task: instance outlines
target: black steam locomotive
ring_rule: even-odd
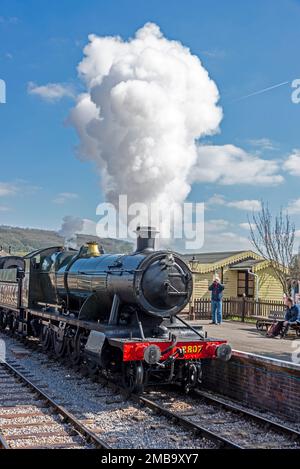
[[[64,357],[73,365],[83,364],[90,373],[96,373],[100,369],[111,376],[122,376],[123,384],[129,391],[140,392],[145,386],[157,383],[178,383],[188,390],[201,382],[201,360],[205,358],[229,360],[232,348],[225,341],[206,338],[201,327],[191,327],[178,315],[189,302],[192,292],[192,275],[188,266],[176,252],[154,249],[155,229],[140,226],[137,230],[137,249],[133,254],[125,255],[100,253],[96,243],[89,243],[78,251],[61,247],[51,247],[33,252],[23,257],[11,256],[0,258],[0,329],[8,329],[14,334],[38,337],[44,350],[53,352],[57,357]]]

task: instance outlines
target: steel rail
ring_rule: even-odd
[[[10,449],[9,443],[8,443],[4,437],[4,435],[3,437],[0,433],[0,449]]]
[[[71,424],[85,439],[89,443],[94,444],[96,448],[108,449],[112,448],[84,425],[72,414],[67,410],[60,405],[55,402],[49,395],[42,390],[13,366],[6,361],[0,360],[0,366],[4,367],[11,374],[24,383],[35,393],[44,401],[51,407],[54,408],[55,412],[63,417],[65,421]],[[10,446],[3,436],[0,435],[0,446],[4,449],[10,449]],[[1,426],[0,429],[1,432]]]
[[[259,424],[265,428],[269,428],[279,433],[283,433],[291,437],[293,441],[299,440],[300,443],[300,432],[295,429],[274,421],[268,418],[258,415],[257,413],[247,409],[245,409],[234,403],[226,401],[219,397],[214,396],[207,392],[200,390],[194,390],[191,396],[194,398],[200,397],[209,403],[216,404],[225,409],[234,413],[241,415],[247,419],[252,420]]]
[[[161,415],[162,415],[190,431],[196,434],[200,434],[202,436],[215,443],[219,444],[221,448],[228,449],[244,449],[241,446],[223,437],[216,433],[209,430],[202,426],[197,423],[195,423],[184,417],[176,413],[171,411],[160,405],[142,396],[134,395],[129,396],[137,402]]]
[[[100,375],[98,378],[102,384],[106,385],[123,394],[127,399],[131,399],[136,402],[158,413],[175,422],[179,425],[212,441],[219,443],[221,447],[235,449],[245,449],[245,447],[237,444],[226,438],[221,437],[220,435],[211,431],[197,423],[191,421],[185,417],[173,412],[151,400],[142,396],[133,394],[129,394],[127,390],[115,382],[106,377]],[[272,429],[278,433],[283,433],[291,438],[292,441],[300,441],[300,432],[292,428],[263,417],[252,411],[243,408],[236,404],[226,402],[221,398],[212,395],[202,390],[195,390],[188,395],[195,399],[200,397],[213,404],[217,404],[226,410],[231,411],[257,423],[262,427]],[[21,340],[16,335],[14,339]],[[30,344],[25,344],[30,347]]]

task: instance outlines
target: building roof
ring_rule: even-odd
[[[228,251],[218,252],[202,253],[198,253],[187,255],[183,255],[184,259],[189,263],[191,267],[193,272],[197,273],[206,273],[215,271],[221,268],[226,267],[231,268],[231,266],[242,262],[251,261],[256,261],[256,264],[250,264],[250,267],[244,265],[244,268],[250,268],[257,264],[261,265],[264,259],[256,253],[250,250],[245,250],[241,251]]]
[[[215,272],[220,269],[225,267],[234,270],[244,270],[251,269],[254,273],[262,269],[267,268],[271,265],[271,261],[263,258],[263,257],[251,250],[245,250],[241,251],[228,251],[218,252],[186,254],[180,256],[189,263],[193,273],[204,273]],[[279,266],[281,270],[285,267]]]
[[[230,269],[237,270],[243,270],[250,269],[255,266],[255,265],[266,261],[263,259],[259,260],[251,259],[247,259],[247,260],[235,263],[230,265]]]
[[[182,256],[186,261],[190,262],[193,260],[198,262],[201,264],[214,264],[230,257],[232,257],[243,253],[247,251],[225,251],[223,252],[218,252],[202,253],[188,254],[190,255],[185,254]]]

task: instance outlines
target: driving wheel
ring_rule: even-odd
[[[82,343],[83,335],[84,334],[76,332],[76,334],[68,339],[67,349],[67,353],[71,364],[75,366],[80,364],[82,357],[81,351],[82,347]]]
[[[144,371],[143,366],[141,362],[131,361],[133,362],[123,362],[122,376],[123,380],[123,386],[131,393],[136,393],[138,394],[143,392]]]
[[[66,350],[66,340],[63,334],[64,333],[60,334],[60,332],[56,332],[55,334],[54,332],[53,342],[54,340],[54,350],[55,354],[58,358],[62,358],[65,354]]]
[[[51,329],[46,325],[45,324],[42,328],[40,336],[40,340],[42,347],[44,351],[48,351],[52,348],[53,342],[53,337]]]

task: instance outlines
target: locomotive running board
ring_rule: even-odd
[[[105,325],[94,322],[75,319],[70,318],[67,316],[59,314],[60,315],[53,313],[48,313],[36,310],[31,309],[27,309],[26,311],[33,316],[37,316],[46,319],[65,322],[67,324],[83,328],[83,327],[89,330],[96,330],[102,332],[104,326]],[[106,324],[106,328],[107,330],[107,326]]]

